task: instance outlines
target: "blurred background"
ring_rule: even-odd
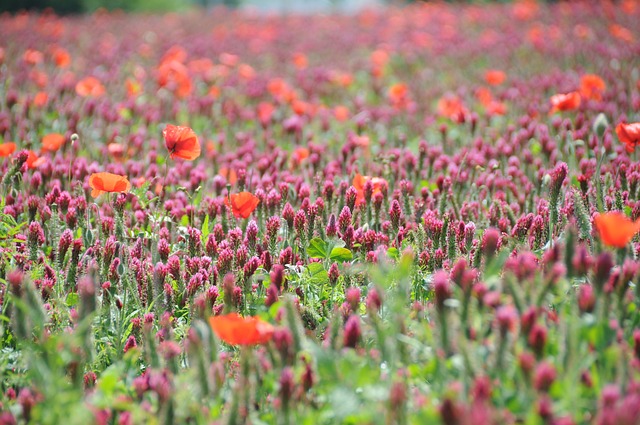
[[[51,9],[60,14],[67,14],[90,13],[101,8],[111,10],[120,9],[127,12],[150,13],[181,11],[197,6],[202,7],[214,7],[223,5],[229,7],[247,7],[267,12],[287,12],[304,13],[327,12],[354,12],[365,8],[388,4],[405,4],[420,0],[0,0],[0,12],[16,12],[22,10],[38,10]],[[497,2],[494,0],[475,0],[474,3]]]

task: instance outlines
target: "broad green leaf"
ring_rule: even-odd
[[[312,258],[327,258],[328,245],[325,241],[320,238],[316,237],[311,240],[307,249],[307,254]]]
[[[311,277],[311,281],[316,284],[326,284],[329,280],[328,274],[324,267],[321,263],[309,263],[307,268]]]
[[[330,255],[330,259],[336,261],[349,261],[353,259],[353,257],[352,253],[349,249],[341,247],[334,247],[331,251]]]

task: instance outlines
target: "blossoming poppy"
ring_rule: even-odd
[[[438,113],[440,116],[448,118],[455,122],[460,123],[464,122],[468,112],[465,106],[462,101],[457,96],[453,95],[445,95],[438,101],[437,108]]]
[[[621,123],[616,126],[616,133],[619,139],[625,146],[627,152],[630,153],[640,144],[640,122],[627,124],[625,123]]]
[[[12,154],[16,149],[16,144],[12,142],[8,142],[0,144],[0,157],[6,157]]]
[[[230,194],[230,202],[228,198],[225,198],[224,202],[226,206],[230,207],[235,217],[247,219],[256,208],[260,201],[258,197],[249,192],[244,191],[236,194]]]
[[[611,247],[624,248],[640,230],[640,220],[632,221],[620,212],[616,211],[597,215],[594,220],[596,228],[604,244]]]
[[[550,100],[552,107],[550,111],[550,115],[558,111],[564,111],[575,110],[580,106],[581,102],[581,96],[579,92],[575,91],[570,93],[562,94],[557,94],[551,97]]]
[[[201,154],[201,148],[195,133],[191,128],[183,126],[177,126],[169,124],[163,131],[163,136],[165,140],[165,144],[169,152],[172,159],[179,158],[187,160],[194,160]]]
[[[42,152],[55,152],[60,149],[61,146],[65,143],[65,139],[63,135],[58,133],[51,133],[53,134],[48,134],[43,137],[42,142]]]
[[[604,81],[599,76],[591,74],[586,74],[581,79],[580,90],[580,94],[587,99],[598,100],[602,100],[602,93],[606,89],[606,85]]]
[[[505,80],[506,79],[506,75],[503,71],[499,70],[488,70],[485,74],[485,80],[487,84],[495,86],[498,85],[502,84]]]
[[[104,193],[127,192],[131,189],[131,184],[126,176],[119,175],[106,172],[99,173],[93,173],[89,178],[89,184],[92,189],[91,196],[95,198]]]
[[[230,314],[211,317],[209,320],[211,327],[219,339],[231,345],[247,345],[265,344],[272,338],[274,331],[274,327],[270,324],[257,317],[248,317],[244,318],[236,313],[230,313]]]
[[[99,97],[105,94],[106,90],[102,84],[97,78],[91,76],[83,79],[79,81],[76,85],[75,89],[77,94],[82,97]]]
[[[374,177],[364,176],[358,173],[355,176],[353,180],[353,187],[357,190],[356,205],[360,205],[365,202],[364,191],[364,187],[367,181],[371,181],[373,186],[373,190],[372,195],[377,193],[381,193],[384,185],[386,185],[386,180],[378,177]]]

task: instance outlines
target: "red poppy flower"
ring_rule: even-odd
[[[64,68],[68,67],[71,63],[71,57],[69,53],[64,49],[56,46],[51,49],[52,56],[56,66],[60,68]]]
[[[387,94],[390,101],[392,105],[396,108],[400,109],[407,106],[409,99],[409,93],[407,85],[403,83],[396,83],[389,88]]]
[[[176,126],[169,124],[163,131],[163,136],[165,140],[165,144],[169,152],[172,159],[179,158],[187,160],[194,160],[201,154],[201,148],[195,133],[191,128],[183,126]]]
[[[620,141],[625,144],[626,151],[629,153],[633,152],[636,146],[640,144],[640,122],[627,124],[625,123],[621,123],[616,126],[616,133]]]
[[[41,107],[45,106],[48,100],[48,96],[46,92],[43,91],[39,91],[34,97],[33,101],[33,105],[36,107]]]
[[[445,95],[438,101],[437,110],[439,115],[443,117],[448,118],[455,122],[460,123],[464,122],[468,113],[468,111],[465,106],[463,102],[457,96],[453,95]]]
[[[624,248],[640,230],[640,220],[633,222],[621,212],[616,211],[597,215],[594,220],[596,228],[604,244],[611,247]]]
[[[273,326],[257,317],[248,317],[244,318],[236,313],[230,313],[230,314],[211,317],[209,320],[211,327],[219,339],[231,345],[247,345],[265,344],[272,338],[274,331]]]
[[[56,133],[52,133],[44,136],[42,140],[42,152],[55,152],[60,149],[60,148],[65,142],[65,137],[61,134]]]
[[[225,197],[224,204],[231,208],[234,216],[240,218],[247,219],[256,208],[259,203],[259,198],[249,192],[241,192],[239,193],[230,195],[231,201]]]
[[[131,185],[126,176],[119,175],[106,172],[102,172],[100,173],[93,173],[89,178],[89,184],[92,189],[91,196],[95,198],[104,193],[114,193],[127,192],[131,189]]]
[[[105,94],[106,90],[100,81],[97,78],[89,76],[79,81],[76,85],[75,89],[77,94],[82,97],[99,97]]]
[[[12,142],[8,142],[0,144],[0,157],[6,157],[12,154],[16,149],[16,144]]]
[[[360,205],[365,202],[364,191],[364,187],[367,181],[371,180],[373,186],[373,190],[372,195],[381,192],[384,185],[386,185],[386,180],[376,177],[363,176],[358,173],[355,176],[353,180],[353,185],[357,192],[356,205]]]
[[[494,86],[502,84],[505,80],[506,79],[506,75],[503,71],[497,70],[488,70],[485,74],[485,81],[490,85],[494,85]]]
[[[606,88],[606,84],[598,75],[589,74],[585,75],[581,78],[580,92],[582,96],[588,99],[597,100],[602,100],[602,92],[604,92]]]
[[[552,106],[550,113],[552,114],[558,111],[564,111],[575,110],[580,106],[581,102],[581,96],[579,92],[574,91],[569,93],[563,94],[557,94],[551,97],[550,101]]]
[[[28,154],[28,156],[26,162],[28,169],[32,169],[36,168],[44,162],[44,158],[39,158],[37,154],[29,149]]]

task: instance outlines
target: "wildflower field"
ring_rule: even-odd
[[[102,11],[86,16],[57,17],[49,12],[0,16],[0,424],[471,424],[632,425],[640,423],[640,150],[640,4],[634,1],[545,3],[522,1],[502,4],[421,3],[344,15],[274,16],[220,9],[162,15],[132,15]]]

